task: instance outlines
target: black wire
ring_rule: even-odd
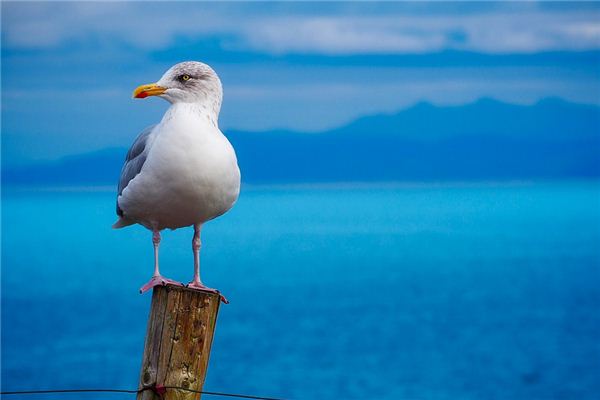
[[[54,390],[37,390],[15,391],[6,391],[0,392],[0,395],[7,395],[30,394],[39,394],[62,393],[89,393],[94,392],[99,393],[103,392],[120,393],[128,393],[135,394],[139,392],[138,390],[114,389],[58,389]]]
[[[282,400],[282,399],[267,397],[263,397],[250,395],[236,394],[223,393],[219,392],[199,391],[191,389],[187,389],[180,387],[169,386],[165,386],[164,389],[172,389],[185,390],[191,392],[202,394],[218,396],[229,397],[245,398],[249,399],[266,400]]]
[[[45,390],[6,391],[0,392],[0,395],[39,394],[64,393],[90,393],[94,392],[99,393],[129,393],[134,394],[142,392],[146,390],[153,390],[153,388],[146,388],[138,390],[116,389],[67,389]],[[276,398],[255,396],[251,395],[237,394],[205,391],[201,391],[175,386],[164,386],[165,389],[170,389],[181,390],[196,393],[215,396],[231,397],[240,398],[260,400],[283,400]]]

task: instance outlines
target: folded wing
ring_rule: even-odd
[[[126,156],[125,162],[122,169],[118,186],[117,205],[116,204],[117,215],[121,217],[123,216],[123,211],[119,208],[118,199],[131,180],[140,173],[144,164],[152,142],[149,140],[150,136],[156,125],[154,125],[145,129],[136,139],[129,150]]]

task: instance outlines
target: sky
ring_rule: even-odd
[[[223,81],[225,97],[219,125],[225,130],[259,131],[282,128],[312,134],[348,123],[364,115],[396,112],[423,101],[439,105],[463,106],[484,97],[516,104],[531,104],[551,96],[574,102],[600,105],[600,3],[522,2],[429,2],[407,3],[345,2],[322,3],[258,2],[249,3],[231,2],[212,3],[184,2],[2,2],[2,164],[18,165],[111,147],[127,147],[142,129],[158,121],[168,104],[160,99],[133,100],[130,93],[137,85],[156,81],[172,64],[187,60],[201,60],[213,66]]]

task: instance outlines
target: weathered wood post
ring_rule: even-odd
[[[178,387],[201,391],[204,384],[220,301],[220,295],[171,285],[154,287],[153,292],[140,377],[139,389],[148,388],[155,388],[159,390],[145,390],[137,394],[137,400],[183,400],[200,399],[200,394],[173,388]],[[162,397],[157,393],[164,391]]]

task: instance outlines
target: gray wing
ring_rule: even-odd
[[[156,125],[154,125],[145,129],[136,139],[130,148],[126,156],[125,162],[122,168],[118,186],[117,205],[116,207],[118,216],[123,216],[123,212],[118,205],[118,198],[122,193],[132,179],[139,174],[145,162],[150,146],[148,142],[149,137]]]

